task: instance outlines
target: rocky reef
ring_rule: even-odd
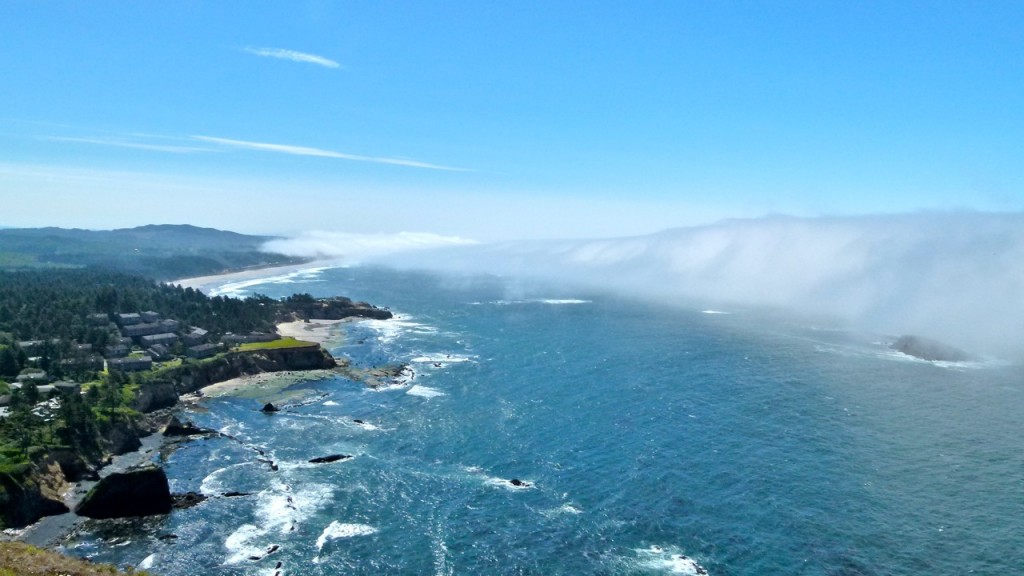
[[[97,472],[111,456],[123,454],[139,449],[142,438],[171,424],[172,436],[175,431],[185,434],[208,432],[200,429],[176,429],[165,410],[176,405],[181,395],[194,392],[207,385],[243,376],[267,372],[298,371],[335,368],[338,364],[330,354],[318,345],[299,347],[232,352],[216,358],[184,363],[179,367],[162,373],[160,378],[140,384],[132,405],[141,415],[114,423],[99,431],[101,454],[82,454],[69,450],[52,450],[30,455],[30,462],[18,470],[0,473],[0,521],[6,527],[21,527],[34,523],[43,517],[69,512],[62,498],[75,481],[98,478]],[[107,498],[78,513],[97,518],[107,517],[102,509],[115,501]]]
[[[929,361],[960,362],[974,360],[973,356],[964,351],[941,342],[913,335],[902,335],[889,347],[910,356]]]
[[[166,474],[162,468],[150,465],[141,468],[108,475],[95,485],[75,509],[76,514],[90,518],[101,519],[156,515],[170,513],[173,503]]]

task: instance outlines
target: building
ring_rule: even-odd
[[[116,358],[120,358],[124,357],[128,355],[130,351],[130,347],[124,344],[117,344],[112,346],[108,346],[105,350],[105,357],[109,359]]]
[[[141,315],[136,313],[122,313],[116,315],[117,323],[122,326],[129,326],[141,323],[142,319]]]
[[[140,314],[143,323],[151,323],[158,322],[161,317],[157,312],[151,311],[145,311]]]
[[[108,360],[107,364],[109,369],[117,370],[125,372],[142,371],[152,369],[153,359],[149,356],[138,357],[118,358]]]
[[[123,336],[131,338],[135,338],[162,333],[168,331],[158,322],[152,323],[142,323],[124,326],[120,329]]]
[[[189,346],[195,346],[201,344],[206,341],[208,335],[208,331],[197,327],[192,327],[188,333],[184,334],[182,338],[185,344]]]
[[[253,332],[245,335],[238,335],[230,333],[226,334],[221,338],[221,342],[227,345],[235,345],[247,343],[262,342],[270,342],[279,338],[276,334]]]
[[[98,355],[92,354],[91,355],[75,357],[62,360],[61,365],[68,369],[82,369],[92,371],[101,371],[104,367],[104,358]],[[128,349],[124,348],[122,356],[128,355]]]
[[[168,347],[162,344],[155,344],[147,349],[147,353],[156,361],[164,361],[169,360],[172,356]]]
[[[157,344],[168,345],[172,345],[178,341],[178,336],[173,333],[160,333],[152,335],[148,335],[140,337],[140,344],[144,347],[149,347]]]
[[[199,359],[211,357],[217,354],[221,350],[221,346],[217,344],[208,343],[190,347],[186,351],[186,355],[191,358]]]

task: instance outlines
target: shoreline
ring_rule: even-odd
[[[337,260],[312,260],[305,263],[253,268],[197,277],[179,279],[168,281],[167,284],[179,285],[185,288],[192,288],[206,294],[210,288],[234,282],[242,282],[280,275],[284,275],[312,269],[324,269],[337,267],[343,264]]]
[[[340,324],[352,321],[354,317],[335,320],[322,319],[298,320],[276,324],[275,329],[280,337],[291,337],[296,339],[315,343],[325,348],[328,343],[338,345],[344,343],[344,336],[332,329]]]

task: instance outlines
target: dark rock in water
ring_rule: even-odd
[[[178,536],[175,534],[165,534],[158,536],[159,541],[160,540],[169,540],[178,539]]]
[[[269,413],[278,412],[280,408],[278,408],[271,403],[267,402],[264,406],[261,410],[261,411],[265,413]]]
[[[510,480],[510,484],[517,487],[528,487],[532,484],[529,483],[516,478],[512,478],[514,479]]]
[[[153,465],[120,473],[114,473],[102,479],[85,497],[75,510],[78,515],[99,519],[145,516],[170,513],[173,503],[166,474],[163,470]]]
[[[911,356],[930,361],[962,362],[972,360],[972,356],[964,351],[940,342],[911,335],[903,335],[893,343],[890,348]]]
[[[222,494],[223,497],[236,497],[247,496],[251,495],[251,493],[245,492],[232,491]]]
[[[348,455],[339,454],[329,455],[329,456],[314,458],[309,460],[309,463],[329,463],[344,460],[350,459],[354,456]]]
[[[206,434],[216,434],[217,432],[207,429],[197,427],[191,422],[182,423],[176,416],[173,416],[168,423],[163,432],[163,436],[188,436]]]
[[[353,422],[359,424],[365,424],[365,422],[363,420],[359,419],[354,419]]]
[[[189,492],[182,494],[174,494],[172,497],[173,503],[173,507],[177,509],[185,509],[190,508],[199,504],[206,500],[207,496],[194,492]]]

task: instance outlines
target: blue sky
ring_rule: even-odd
[[[0,15],[0,225],[108,228],[154,223],[190,223],[255,233],[427,231],[483,240],[629,235],[729,218],[781,214],[809,216],[957,210],[1024,211],[1024,4],[1017,2],[299,2],[182,2],[5,2]]]

